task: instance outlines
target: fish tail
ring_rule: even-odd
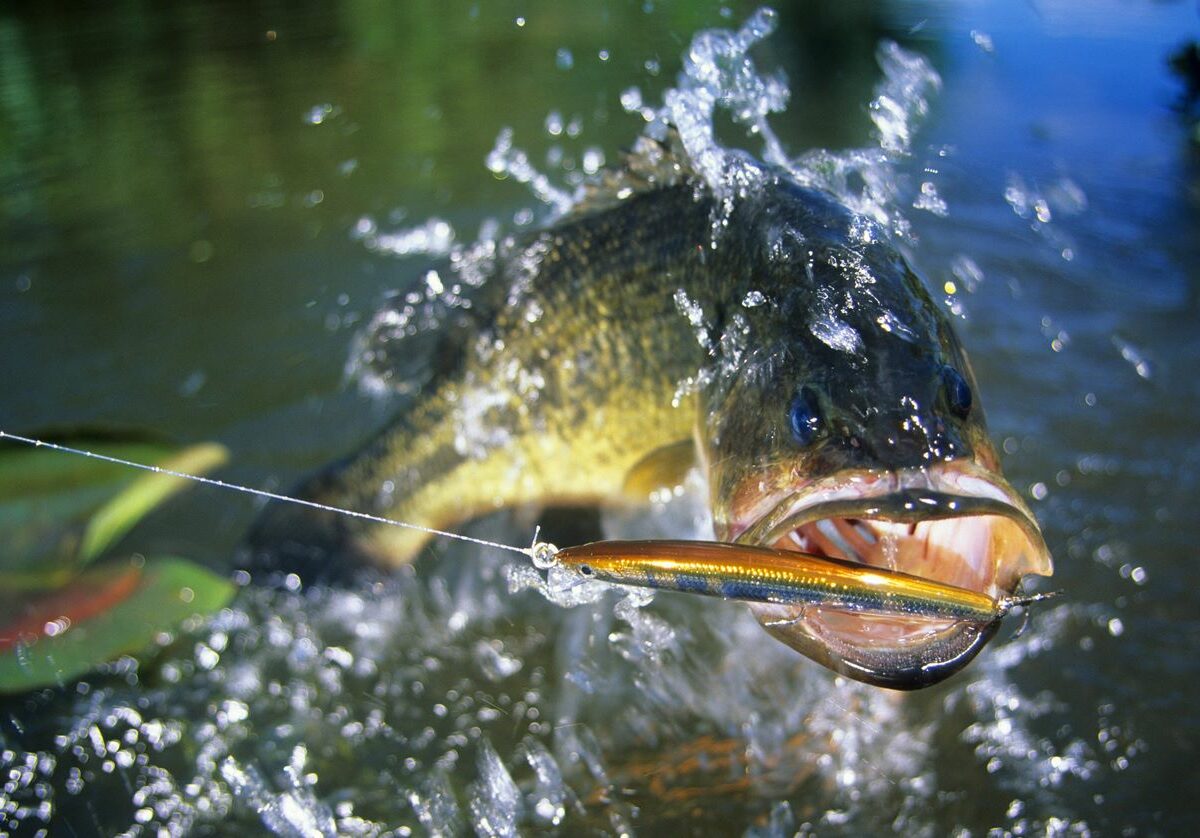
[[[398,565],[411,561],[430,536],[417,530],[391,527],[347,515],[337,510],[348,510],[430,528],[437,523],[433,515],[415,504],[417,487],[437,477],[437,461],[417,459],[420,446],[413,441],[434,431],[414,424],[412,416],[400,416],[354,454],[326,466],[302,480],[288,495],[307,503],[337,508],[327,509],[275,500],[266,505],[250,529],[247,541],[254,569],[299,573],[302,577],[326,580],[339,577],[364,564]]]
[[[356,540],[348,518],[336,512],[302,506],[279,500],[272,500],[262,510],[253,523],[246,539],[250,567],[256,571],[296,572],[307,580],[329,581],[332,577],[341,576],[347,569],[361,565],[366,557],[355,548]],[[348,459],[327,466],[306,478],[285,494],[309,502],[339,506],[344,494],[339,490],[341,473],[349,463]]]
[[[248,537],[254,567],[309,574],[318,578],[338,577],[362,563],[398,567],[413,560],[431,537],[429,530],[445,530],[482,513],[543,498],[546,486],[529,475],[518,446],[501,443],[467,450],[456,439],[463,420],[456,412],[457,394],[452,383],[399,417],[355,453],[303,480],[292,496],[309,503],[338,508],[320,509],[278,501],[267,504]],[[365,520],[363,516],[386,520]]]

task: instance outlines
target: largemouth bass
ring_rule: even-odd
[[[486,251],[439,268],[435,281],[473,295],[446,326],[433,374],[391,426],[358,452],[308,481],[300,492],[305,498],[443,529],[484,513],[520,504],[644,504],[654,489],[677,484],[688,468],[699,466],[707,480],[716,539],[801,551],[896,570],[999,598],[1012,593],[1024,575],[1052,573],[1050,555],[1031,512],[1000,474],[969,363],[946,317],[880,226],[778,169],[744,156],[737,194],[716,195],[671,146],[643,138],[620,170],[611,171],[573,211],[546,229],[505,238]],[[823,605],[757,603],[750,606],[770,634],[824,665],[869,683],[909,689],[937,681],[966,664],[991,635],[970,622],[917,616],[865,614]],[[353,550],[389,566],[410,561],[425,542],[424,534],[278,506],[269,508],[256,529],[255,543],[328,552]],[[385,380],[401,360],[413,304],[402,300],[373,317],[361,356],[369,373]]]

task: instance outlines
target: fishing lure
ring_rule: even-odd
[[[1012,608],[1047,598],[1050,594],[994,598],[982,593],[893,570],[794,551],[719,542],[658,540],[650,541],[604,541],[560,549],[538,542],[531,548],[535,563],[544,568],[557,563],[575,570],[584,576],[612,583],[713,596],[740,601],[784,605],[816,605],[864,613],[990,623],[1004,617]]]

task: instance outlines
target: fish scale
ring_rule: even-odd
[[[310,480],[300,494],[311,499],[432,526],[536,499],[591,503],[619,497],[628,471],[649,451],[690,437],[696,424],[695,403],[671,407],[679,380],[702,365],[703,351],[663,285],[695,286],[704,267],[697,250],[708,239],[708,206],[694,200],[692,187],[681,186],[636,197],[618,209],[567,221],[555,229],[505,243],[494,260],[481,309],[473,318],[489,324],[465,339],[503,346],[501,363],[487,363],[471,350],[461,354],[464,363],[430,388],[380,436],[347,461]],[[391,564],[408,561],[425,540],[418,534],[363,528],[331,516],[297,513],[277,505],[264,520],[279,519],[255,540],[279,545],[324,528],[338,537],[358,536],[367,553]],[[483,393],[497,398],[480,421],[503,430],[505,444],[489,445],[484,452],[461,451],[464,407]],[[516,393],[504,370],[514,368],[541,372],[545,383],[532,394]],[[521,284],[522,255],[540,246],[537,270],[509,305],[507,299],[513,286]],[[521,315],[531,302],[545,313],[532,324]],[[393,494],[379,491],[386,482],[396,487]]]
[[[469,309],[450,312],[436,375],[419,389],[406,409],[358,452],[309,479],[295,493],[311,501],[444,531],[497,508],[528,506],[644,504],[656,488],[678,485],[687,469],[698,464],[707,481],[715,536],[720,541],[767,538],[760,546],[775,546],[805,493],[824,486],[919,482],[934,487],[969,472],[991,501],[988,536],[977,539],[980,595],[1013,590],[1023,573],[1049,571],[1049,561],[1032,517],[1002,480],[977,402],[969,365],[948,320],[880,226],[850,210],[834,198],[746,155],[729,156],[730,181],[722,186],[696,176],[670,135],[663,144],[643,138],[620,170],[606,172],[558,222],[474,249],[484,260],[450,262],[473,292]],[[949,625],[930,642],[892,620],[888,630],[896,649],[856,634],[855,622],[754,612],[774,637],[827,665],[874,683],[905,686],[927,684],[963,665],[991,634]],[[264,510],[250,538],[257,556],[270,567],[322,572],[357,555],[390,566],[412,561],[430,533],[274,503]],[[363,338],[365,359],[398,359],[405,352],[379,327]],[[920,575],[955,574],[953,549],[940,549]],[[855,519],[869,512],[865,497],[850,495],[836,515]],[[916,520],[933,510],[899,511]],[[374,322],[403,320],[384,311]],[[748,584],[731,571],[726,584]]]

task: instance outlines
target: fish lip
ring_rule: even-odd
[[[774,500],[769,498],[755,505],[766,510],[755,517],[752,512],[730,526],[727,538],[736,543],[771,544],[791,531],[815,521],[833,518],[866,518],[908,523],[973,516],[997,516],[1015,522],[1028,541],[1028,549],[1006,575],[1012,581],[1001,586],[1010,590],[1026,575],[1053,575],[1053,562],[1034,514],[1002,476],[972,461],[955,460],[929,467],[899,471],[847,471],[812,480]]]
[[[959,460],[904,471],[845,471],[809,480],[793,480],[789,489],[754,495],[749,484],[740,496],[746,501],[720,529],[726,540],[810,552],[886,567],[983,593],[995,599],[1015,591],[1026,574],[1050,575],[1053,562],[1032,512],[1001,475],[972,461]],[[970,661],[996,633],[1003,614],[989,620],[930,618],[920,615],[874,615],[831,604],[786,605],[751,603],[749,608],[764,629],[776,639],[834,671],[875,686],[907,690],[928,686],[952,676]],[[886,539],[898,551],[890,556],[868,538],[866,549],[851,541],[865,531]],[[828,528],[842,534],[842,544],[829,540]]]

